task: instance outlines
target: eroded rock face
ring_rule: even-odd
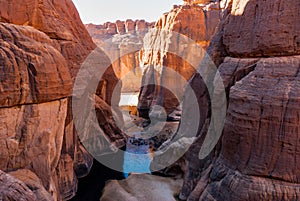
[[[56,40],[59,44],[58,49],[66,59],[72,76],[74,79],[80,66],[86,57],[95,47],[84,26],[81,21],[78,13],[72,1],[70,0],[55,1],[45,0],[41,1],[33,0],[28,0],[20,2],[19,0],[15,0],[11,1],[0,1],[0,22],[10,23],[18,25],[24,25],[31,26],[45,33],[52,39]]]
[[[257,2],[249,0],[242,0],[233,2],[231,13],[227,20],[228,24],[224,26],[223,43],[226,49],[231,56],[240,57],[253,57],[276,56],[282,56],[300,54],[300,41],[299,37],[300,33],[300,27],[299,23],[295,23],[299,20],[299,3],[292,0],[284,1],[279,1],[271,3],[268,1],[261,1]],[[233,27],[239,27],[239,31],[232,31]]]
[[[140,175],[130,175],[128,179],[119,181],[113,180],[108,183],[105,188],[103,195],[100,200],[103,201],[123,200],[142,201],[155,201],[159,200],[170,201],[175,201],[182,182],[180,179],[176,180],[169,178],[165,178],[152,175]]]
[[[1,134],[0,138],[1,148],[1,158],[0,169],[6,171],[12,171],[16,169],[27,168],[31,169],[41,180],[46,189],[50,192],[52,192],[54,197],[57,197],[58,185],[54,182],[58,182],[56,176],[55,169],[58,165],[60,159],[64,132],[64,124],[67,112],[67,99],[61,99],[63,100],[54,101],[41,104],[27,105],[18,106],[7,108],[3,108],[0,110],[1,128]]]
[[[10,175],[22,182],[35,194],[37,200],[49,201],[53,201],[54,199],[52,195],[45,189],[40,179],[31,171],[27,169],[19,169],[19,170],[11,172],[9,172],[9,176]]]
[[[129,19],[130,20],[122,21],[119,20],[114,23],[108,22],[102,25],[96,25],[90,24],[86,25],[86,27],[93,39],[96,44],[105,51],[112,61],[114,70],[118,78],[122,80],[122,92],[138,92],[140,87],[142,72],[140,68],[139,55],[139,51],[142,47],[145,34],[154,26],[154,23],[150,23],[143,20],[138,20],[134,21]]]
[[[195,72],[195,70],[198,66],[200,61],[198,57],[194,59],[192,53],[203,51],[190,45],[192,40],[194,44],[206,49],[219,21],[219,11],[209,9],[204,11],[203,7],[195,5],[185,5],[183,6],[177,6],[172,10],[164,15],[156,24],[157,30],[152,32],[148,40],[146,40],[140,56],[143,73],[142,87],[140,93],[138,109],[139,113],[142,117],[148,117],[150,108],[155,105],[163,106],[168,115],[174,111],[176,107],[178,107],[182,100],[185,84]],[[153,87],[154,82],[164,86]],[[177,78],[173,77],[172,72],[177,72]],[[174,95],[174,90],[178,94]],[[162,34],[160,30],[164,30]]]
[[[24,183],[8,174],[0,170],[0,199],[4,201],[16,200],[33,201],[37,200],[37,198],[35,194],[29,189],[29,187],[24,184]]]
[[[267,1],[233,0],[229,5],[221,26],[209,48],[217,62],[221,62],[219,69],[228,98],[228,106],[223,135],[211,158],[212,167],[207,168],[206,172],[192,170],[191,166],[203,167],[204,161],[197,160],[195,155],[189,159],[189,174],[197,173],[199,181],[197,185],[190,179],[186,179],[181,196],[189,200],[297,200],[299,193],[299,169],[298,165],[299,151],[299,116],[300,111],[299,104],[299,76],[300,61],[298,41],[300,16],[298,11],[300,5],[292,1]],[[199,151],[203,142],[194,143],[194,153]],[[275,23],[270,23],[274,20],[279,20]],[[271,58],[262,58],[269,55]],[[190,157],[194,154],[189,152]],[[285,25],[285,21],[290,21]]]
[[[125,21],[122,21],[118,20],[115,22],[107,22],[101,25],[88,24],[86,25],[85,26],[92,37],[93,40],[97,45],[101,46],[105,40],[112,38],[115,35],[124,35],[128,34],[133,35],[137,34],[138,35],[146,31],[154,26],[154,22],[147,22],[144,20],[136,20],[134,21],[130,19],[129,19]]]
[[[214,182],[209,184],[203,195],[204,201],[209,194],[220,200],[223,196],[228,200],[243,200],[247,199],[256,200],[266,199],[279,200],[283,197],[288,200],[298,199],[297,198],[299,184],[298,149],[299,109],[299,72],[300,56],[290,56],[288,57],[283,57],[264,59],[260,59],[253,64],[255,68],[250,74],[239,81],[230,89],[229,104],[222,142],[222,149],[214,167],[211,176]],[[220,67],[221,71],[224,65],[236,66],[238,69],[246,67],[242,65],[250,61],[247,59],[237,59],[227,58]],[[219,189],[233,189],[233,194],[227,194],[222,190],[222,195],[217,196],[211,192]],[[234,186],[227,186],[228,182],[233,182]],[[268,189],[271,184],[272,188]]]
[[[1,34],[0,38],[1,48],[1,84],[0,107],[6,107],[23,104],[41,103],[53,100],[64,98],[69,95],[72,88],[72,82],[66,59],[63,56],[55,47],[59,44],[52,40],[45,34],[31,27],[20,26],[2,23],[0,25]]]
[[[82,63],[96,46],[89,35],[81,21],[73,3],[69,0],[57,1],[44,0],[40,1],[31,0],[23,1],[0,1],[0,52],[1,56],[0,63],[0,119],[1,123],[0,128],[0,170],[7,172],[23,169],[30,170],[29,177],[34,174],[34,180],[46,190],[53,200],[66,200],[71,198],[75,195],[77,188],[77,177],[85,176],[91,168],[92,159],[88,152],[79,143],[73,119],[71,98],[73,82]],[[118,81],[111,67],[102,79],[108,83],[104,85],[99,84],[100,90],[105,96],[101,97],[109,104],[111,103],[111,89]],[[5,184],[2,196],[11,196],[14,190]],[[28,193],[28,200],[42,200],[36,192]],[[24,173],[19,178],[16,172],[15,176],[26,184],[27,179],[22,180]],[[106,62],[110,60],[101,51],[100,53]],[[41,186],[32,186],[33,190]],[[101,121],[107,121],[104,116]],[[28,190],[24,188],[24,194]],[[23,197],[16,194],[14,196]]]

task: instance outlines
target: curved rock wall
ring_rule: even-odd
[[[20,199],[27,196],[26,200],[50,200],[66,200],[73,197],[77,190],[77,177],[85,176],[90,170],[92,163],[92,158],[80,144],[74,128],[71,97],[73,82],[82,63],[86,58],[96,47],[81,21],[76,9],[71,0],[54,1],[46,0],[28,0],[22,1],[0,1],[0,105],[0,169],[10,174],[17,179],[21,180],[20,185],[10,186],[0,184],[2,198],[13,199],[15,195],[11,195],[11,192],[24,192]],[[102,94],[96,94],[100,96],[107,102],[101,101],[108,105],[111,101],[111,88],[114,88],[118,80],[113,70],[108,70],[101,81],[107,83],[98,87]],[[109,106],[98,109],[103,111],[98,118],[101,123],[115,128],[116,126],[106,122],[112,115],[105,116],[105,111],[111,110]],[[34,176],[35,180],[39,180],[41,185],[35,186],[23,179],[30,170]],[[103,52],[98,51],[104,61],[111,63]],[[112,128],[104,135],[118,135]],[[19,170],[18,174],[10,173],[15,170]],[[5,173],[1,173],[1,177],[6,178]],[[15,179],[7,178],[8,182]],[[35,190],[41,188],[42,192]]]
[[[163,106],[168,114],[172,113],[175,109],[181,103],[184,90],[184,83],[180,83],[180,79],[175,79],[169,72],[174,71],[184,79],[188,81],[195,72],[195,68],[191,65],[198,65],[196,61],[187,62],[184,57],[190,56],[191,48],[184,39],[179,41],[176,38],[178,34],[184,36],[180,38],[186,37],[206,49],[209,43],[211,38],[215,32],[219,19],[219,15],[220,11],[211,9],[205,10],[206,8],[196,5],[184,5],[182,6],[176,6],[169,12],[164,14],[164,15],[156,24],[155,29],[157,30],[150,34],[148,40],[145,40],[144,46],[140,53],[141,66],[143,70],[143,74],[142,87],[140,92],[139,103],[138,107],[140,116],[144,117],[148,117],[150,108],[155,105]],[[153,87],[153,83],[161,83],[165,87]],[[177,95],[176,95],[168,90],[176,91]],[[164,33],[159,33],[162,29]],[[175,50],[177,51],[171,51],[171,49]]]
[[[212,167],[209,171],[209,177],[198,171],[198,184],[187,179],[183,188],[182,197],[191,200],[297,200],[299,195],[299,139],[300,112],[299,103],[300,98],[299,89],[300,67],[299,44],[299,23],[300,17],[299,12],[300,6],[299,2],[293,1],[232,0],[228,7],[227,11],[218,32],[215,36],[209,50],[217,62],[221,61],[219,71],[228,95],[228,108],[223,135],[215,152]],[[203,161],[197,161],[195,156],[189,160],[190,166],[188,175],[196,171],[191,168],[195,163],[198,168],[203,167]],[[193,146],[198,146],[197,152],[202,146],[201,142]]]

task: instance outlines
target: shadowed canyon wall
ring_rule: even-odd
[[[22,198],[26,200],[67,200],[74,196],[77,190],[77,177],[83,177],[88,173],[92,165],[92,158],[79,142],[73,122],[71,98],[73,83],[81,65],[86,58],[96,47],[81,21],[76,9],[71,0],[52,1],[48,0],[27,0],[23,1],[14,0],[0,2],[0,112],[0,167],[1,171],[0,186],[0,199],[9,200],[18,200]],[[110,104],[111,92],[118,80],[113,70],[109,68],[98,86],[98,90],[95,107],[98,119],[105,133],[109,133],[118,137],[121,132],[113,122],[107,119],[112,118]],[[98,50],[101,62],[110,64],[110,60],[102,51]],[[104,128],[111,128],[109,131]]]

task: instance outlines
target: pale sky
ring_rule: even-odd
[[[179,5],[183,4],[183,0],[73,0],[74,4],[75,4],[83,22],[83,23],[87,24],[88,23],[101,24],[108,21],[113,22],[117,20],[134,19],[144,19],[149,22],[156,21],[161,17],[164,12],[170,11],[173,5]]]

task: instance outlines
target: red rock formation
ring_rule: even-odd
[[[47,200],[52,201],[53,199],[53,198],[50,193],[46,191],[43,185],[41,180],[35,174],[29,170],[25,169],[19,169],[21,170],[14,171],[9,173],[9,175],[17,179],[22,182],[35,194],[36,198],[36,200]],[[20,198],[17,198],[17,200],[20,200]]]
[[[218,62],[222,61],[219,69],[228,97],[229,104],[223,134],[219,146],[214,153],[215,157],[212,162],[212,166],[208,177],[202,172],[197,172],[200,177],[196,180],[200,180],[197,186],[187,179],[180,197],[192,200],[297,200],[299,195],[299,139],[299,126],[300,120],[299,95],[299,70],[300,62],[298,37],[299,33],[299,14],[300,4],[295,4],[295,1],[271,1],[233,0],[229,5],[228,9],[218,33],[213,40],[212,44],[209,48],[209,52],[213,53],[213,58]],[[190,169],[193,165],[199,168],[203,167],[203,161],[196,160],[196,156],[189,158],[190,167],[188,174],[192,175],[197,171]],[[197,153],[203,145],[199,142],[193,146],[198,148],[192,151]],[[196,154],[189,152],[190,156]]]
[[[118,37],[118,35],[122,35],[129,34],[136,37],[137,38],[143,38],[145,33],[141,34],[140,32],[144,32],[149,30],[149,29],[153,28],[154,24],[155,23],[151,23],[144,21],[146,20],[136,20],[134,21],[130,19],[129,19],[125,21],[122,21],[118,20],[114,23],[110,22],[107,22],[102,25],[98,25],[90,24],[85,25],[93,40],[97,45],[101,47],[102,46],[104,41],[109,39],[113,37]]]
[[[90,24],[86,25],[87,28],[95,43],[107,53],[111,58],[110,58],[113,62],[113,67],[116,74],[122,81],[123,86],[122,89],[123,92],[135,92],[139,91],[142,74],[139,61],[139,53],[138,53],[141,48],[143,43],[143,39],[148,30],[154,26],[154,23],[149,23],[144,20],[138,20],[134,21],[129,19],[124,22],[119,20],[114,23],[107,22],[103,25],[96,25]],[[110,31],[109,27],[116,27],[116,31]]]
[[[55,41],[51,40],[47,35],[31,27],[18,26],[10,24],[0,24],[1,35],[0,38],[1,48],[0,52],[2,60],[1,61],[1,86],[0,103],[1,107],[6,107],[23,104],[40,103],[67,97],[69,95],[72,88],[72,82],[67,63],[64,57],[55,47],[59,46]]]
[[[186,57],[191,58],[190,53],[194,51],[202,51],[200,50],[196,50],[189,46],[187,41],[189,40],[201,46],[205,49],[209,43],[210,39],[214,33],[219,20],[219,11],[212,10],[204,11],[202,7],[195,5],[186,5],[182,6],[178,6],[162,17],[156,24],[157,32],[153,33],[154,37],[149,38],[144,45],[144,50],[141,51],[141,66],[143,66],[143,72],[144,76],[142,85],[144,85],[140,91],[139,106],[138,106],[140,115],[147,118],[149,111],[152,106],[157,104],[163,106],[168,114],[172,113],[182,100],[185,82],[190,79],[195,72],[193,65],[196,66],[199,64],[199,58],[197,58],[188,62],[183,58]],[[174,78],[172,74],[167,73],[167,69],[172,69],[186,80],[182,83],[179,78]],[[160,83],[164,85],[164,87],[159,87],[154,88],[150,83]],[[184,35],[181,40],[175,38],[179,37],[177,33]],[[166,89],[177,91],[178,95],[176,95]],[[167,33],[160,33],[160,29],[166,32]]]
[[[5,201],[12,200],[16,200],[33,201],[40,200],[40,199],[49,201],[52,199],[47,199],[46,195],[42,197],[36,197],[39,195],[36,195],[30,187],[35,187],[39,185],[38,180],[34,181],[36,182],[33,186],[28,186],[24,183],[16,178],[0,170],[0,199]],[[40,189],[36,189],[37,192]]]
[[[14,0],[12,1],[0,1],[0,52],[1,56],[0,65],[0,122],[0,169],[6,172],[10,172],[20,169],[28,169],[37,176],[41,184],[54,200],[66,200],[74,196],[77,189],[77,176],[81,177],[87,174],[92,164],[91,156],[79,145],[76,130],[74,129],[71,98],[67,98],[72,94],[72,84],[82,63],[96,46],[83,25],[71,0],[55,1],[45,0],[41,1],[29,0],[24,1]],[[106,103],[111,103],[111,89],[115,87],[118,80],[111,68],[103,78],[108,83],[102,86],[102,90]],[[2,196],[11,196],[13,192],[18,191],[18,187],[10,192],[10,187],[5,184]],[[38,192],[29,192],[28,200],[36,200],[35,196],[40,200]],[[99,51],[102,59],[110,63],[104,53]],[[22,187],[25,195],[28,189]],[[106,121],[105,117],[101,121]]]
[[[31,0],[26,0],[21,3],[17,0],[10,1],[0,1],[0,21],[3,22],[19,25],[24,25],[31,26],[45,33],[52,39],[57,40],[60,46],[59,49],[68,62],[68,66],[70,69],[72,77],[74,78],[81,64],[89,53],[95,46],[81,22],[79,15],[71,0],[54,1],[46,0],[41,1]]]

